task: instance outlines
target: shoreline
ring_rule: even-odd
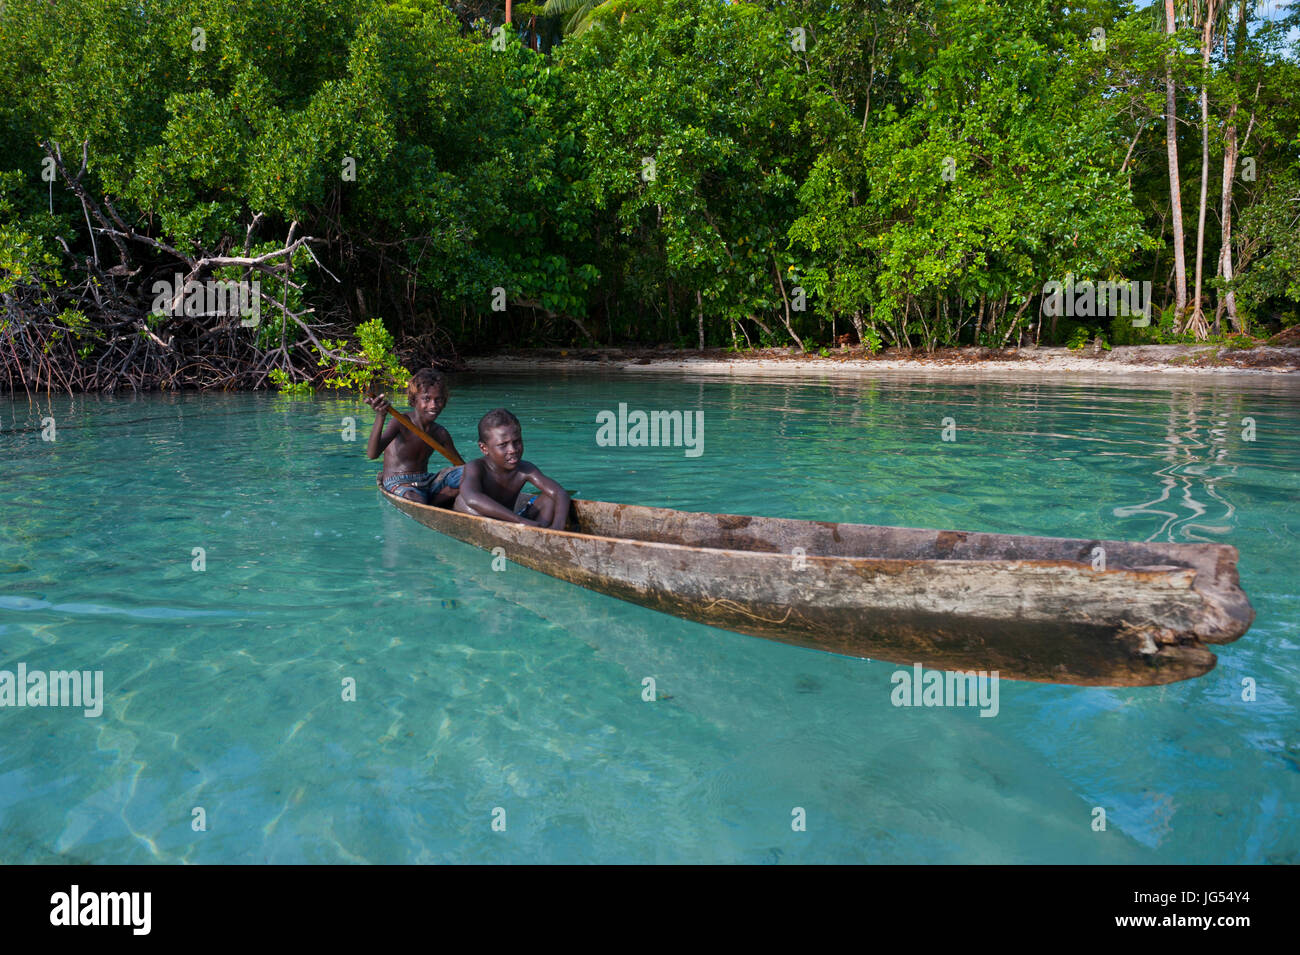
[[[872,356],[860,348],[834,349],[826,358],[814,352],[800,354],[790,347],[731,354],[722,349],[694,350],[631,348],[550,348],[514,351],[465,358],[465,367],[471,372],[537,371],[542,369],[632,373],[686,372],[691,374],[758,377],[802,375],[810,372],[864,377],[899,374],[968,379],[1010,375],[1017,378],[1045,376],[1067,380],[1102,377],[1183,377],[1202,380],[1218,377],[1300,381],[1291,377],[1300,372],[1300,347],[1262,346],[1250,349],[1232,349],[1217,345],[1121,345],[1097,355],[1060,348],[991,349],[970,347],[909,355],[892,350]]]

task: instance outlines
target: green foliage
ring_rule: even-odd
[[[71,332],[77,338],[101,338],[100,332],[94,328],[84,312],[78,309],[66,308],[56,317],[56,322]]]
[[[286,397],[293,398],[311,397],[314,393],[314,389],[309,381],[292,381],[288,372],[278,368],[270,371],[268,376],[272,383],[276,385],[281,395]]]
[[[562,19],[564,33],[576,36],[586,32],[593,24],[595,11],[603,5],[612,6],[617,0],[546,0],[542,13],[548,16],[556,16]]]
[[[711,339],[722,341],[726,329],[754,312],[774,314],[783,302],[774,275],[798,264],[786,251],[785,230],[793,219],[798,179],[812,160],[813,122],[826,97],[806,85],[781,27],[757,7],[696,0],[645,0],[618,7],[618,29],[592,30],[562,48],[559,64],[574,111],[570,121],[582,141],[583,175],[575,184],[582,199],[609,216],[611,228],[627,238],[620,249],[603,250],[604,272],[635,282],[640,295],[668,305],[672,336],[691,337],[679,327],[691,320],[698,306],[693,292],[699,291]]]
[[[58,141],[74,173],[87,142],[90,194],[111,199],[134,227],[177,248],[241,254],[253,217],[252,256],[280,247],[290,227],[315,236],[326,273],[300,248],[291,273],[263,278],[262,294],[296,312],[352,316],[357,336],[328,343],[354,359],[335,362],[331,380],[350,388],[401,375],[379,312],[394,334],[473,346],[583,340],[676,342],[694,348],[701,308],[708,344],[729,344],[741,329],[764,348],[827,339],[830,323],[860,322],[865,349],[1011,341],[1037,324],[1043,283],[1070,275],[1148,277],[1163,296],[1171,260],[1163,120],[1165,63],[1176,69],[1186,219],[1200,175],[1197,36],[1189,29],[1170,45],[1142,13],[1114,0],[1071,6],[1020,0],[796,0],[774,5],[693,0],[551,0],[543,7],[573,34],[549,55],[464,27],[440,0],[161,0],[5,0],[0,26],[0,294],[26,293],[85,351],[100,325],[93,306],[53,300],[69,269],[92,253],[85,212],[63,183],[43,181],[41,139]],[[1259,175],[1235,183],[1235,280],[1217,279],[1218,227],[1206,233],[1208,312],[1230,288],[1248,328],[1300,323],[1300,67],[1286,27],[1257,22],[1251,12],[1248,31],[1217,48],[1211,64],[1211,223],[1217,221],[1225,124],[1232,103]],[[1117,345],[1179,341],[1169,304],[1148,329],[1125,318],[1041,326],[1045,342],[1103,333]],[[301,328],[263,303],[257,345],[308,351]],[[806,311],[786,310],[798,286],[806,295]],[[247,272],[234,267],[212,277],[240,282]],[[115,262],[106,237],[96,234],[101,257]],[[1089,41],[1096,26],[1106,28],[1105,49]],[[494,289],[503,289],[507,311],[493,311]]]
[[[1081,326],[1075,329],[1066,342],[1066,347],[1071,350],[1078,351],[1083,350],[1090,340],[1089,330],[1085,327]]]
[[[1120,266],[1143,241],[1139,217],[1122,181],[1116,175],[1118,141],[1109,132],[1114,108],[1088,91],[1087,79],[1034,30],[1045,18],[1039,4],[1003,6],[958,2],[936,11],[940,48],[900,76],[899,97],[876,110],[864,131],[845,134],[823,151],[800,193],[803,214],[790,230],[791,238],[827,264],[812,273],[818,294],[840,313],[872,308],[872,327],[888,329],[897,341],[917,334],[928,345],[956,343],[956,324],[938,312],[938,304],[952,298],[969,306],[981,299],[1022,304],[1050,278],[1072,272],[1095,275]],[[1005,338],[1009,323],[994,328],[993,345]]]
[[[1265,311],[1270,301],[1276,307],[1289,307],[1282,323],[1285,327],[1300,321],[1300,281],[1300,189],[1300,158],[1290,168],[1265,172],[1270,188],[1264,188],[1242,217],[1239,228],[1260,251],[1258,258],[1234,286],[1240,304],[1247,315],[1257,315]]]
[[[329,387],[345,390],[356,390],[363,394],[403,388],[411,376],[396,356],[394,339],[379,319],[374,319],[357,326],[354,345],[344,340],[326,341],[322,343],[334,356],[322,355],[319,364],[329,369],[325,381]]]
[[[65,279],[58,267],[60,261],[55,236],[70,226],[63,216],[49,214],[41,205],[39,191],[31,187],[28,180],[37,178],[21,169],[0,171],[0,294],[12,292],[19,284],[58,285]]]
[[[1080,325],[1074,328],[1066,342],[1066,347],[1073,351],[1081,351],[1091,346],[1094,340],[1102,350],[1110,351],[1113,347],[1100,332],[1094,332],[1087,326]]]
[[[1133,317],[1121,316],[1116,316],[1109,322],[1109,338],[1117,345],[1135,345],[1150,344],[1155,342],[1155,337],[1152,326],[1136,327],[1132,325]]]

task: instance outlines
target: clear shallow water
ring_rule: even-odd
[[[881,380],[735,381],[550,375],[545,381],[493,376],[457,382],[442,419],[466,451],[481,412],[505,404],[523,419],[528,457],[586,497],[713,511],[1062,536],[1233,543],[1258,620],[1205,678],[1161,688],[1113,690],[1001,682],[999,715],[982,719],[975,708],[894,708],[890,664],[852,660],[707,628],[602,597],[514,565],[494,573],[490,555],[424,530],[378,497],[363,447],[372,415],[357,402],[240,395],[0,400],[0,669],[102,669],[107,700],[99,719],[58,708],[0,708],[0,862],[1300,862],[1300,662],[1297,657],[1300,427],[1295,386],[1276,381],[1144,387]],[[596,412],[629,408],[704,411],[704,454],[688,458],[681,448],[597,447]],[[645,676],[656,678],[660,700],[641,701]],[[807,832],[791,831],[792,807],[807,811]],[[939,440],[943,417],[955,419],[957,441]],[[57,440],[42,441],[41,418],[54,416]],[[1106,808],[1107,831],[1092,831],[1094,806]],[[1242,417],[1256,419],[1256,441],[1242,441]],[[1257,701],[1241,701],[1243,678],[1257,682]],[[346,416],[356,417],[357,442],[341,439]],[[342,701],[343,678],[356,679],[357,701]],[[506,810],[506,832],[492,831],[493,808]],[[204,808],[208,831],[192,830],[193,808]],[[206,571],[192,570],[193,548],[205,548]]]

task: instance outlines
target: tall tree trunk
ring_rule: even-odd
[[[1166,70],[1166,133],[1175,263],[1175,293],[1177,322],[1181,321],[1187,307],[1187,291],[1184,230],[1181,205],[1181,188],[1177,147],[1176,113],[1177,109],[1171,51]],[[1166,34],[1171,37],[1176,33],[1174,0],[1164,0]]]
[[[1230,109],[1225,137],[1225,151],[1223,165],[1221,214],[1221,233],[1218,275],[1227,282],[1215,319],[1216,332],[1222,310],[1226,310],[1229,322],[1234,331],[1241,331],[1240,322],[1237,314],[1235,294],[1230,285],[1234,277],[1232,249],[1232,229],[1231,224],[1233,185],[1235,179],[1237,158],[1237,130],[1235,124],[1237,105],[1235,101]]]
[[[879,22],[877,16],[873,16],[873,38],[869,61],[868,81],[865,98],[866,102],[864,112],[861,131],[865,133],[871,107],[871,87],[874,80],[874,62],[878,37],[878,28]]]
[[[806,352],[806,348],[801,339],[794,330],[792,326],[790,312],[790,303],[784,287],[783,279],[780,272],[779,265],[774,254],[773,265],[778,284],[784,305],[784,323],[788,332],[797,344],[801,353]]]
[[[705,338],[704,315],[702,300],[702,293],[697,289],[698,328],[698,338],[699,350],[703,351],[705,347]]]
[[[1012,332],[1016,330],[1022,316],[1028,306],[1033,299],[1033,295],[1030,294],[1018,309],[1014,317],[1002,339],[1000,347],[1006,347]]]
[[[1209,159],[1209,124],[1208,87],[1212,46],[1214,38],[1213,29],[1217,0],[1206,0],[1202,33],[1202,70],[1200,90],[1202,155],[1195,269],[1195,286],[1192,312],[1188,322],[1188,327],[1198,339],[1205,339],[1208,330],[1202,306],[1205,227],[1208,197]]]
[[[865,330],[862,319],[862,312],[860,308],[855,310],[852,316],[852,324],[860,345],[865,345]]]
[[[1242,326],[1238,315],[1234,291],[1231,286],[1234,276],[1231,221],[1233,189],[1235,182],[1238,153],[1238,130],[1236,120],[1239,107],[1241,63],[1242,49],[1247,39],[1246,28],[1246,0],[1238,0],[1238,21],[1233,56],[1235,62],[1234,77],[1234,96],[1226,123],[1222,187],[1221,224],[1221,248],[1219,260],[1219,274],[1227,283],[1220,305],[1220,309],[1216,310],[1216,330],[1219,323],[1220,311],[1225,310],[1231,327],[1236,332],[1242,332]]]
[[[768,336],[769,342],[775,337],[771,328],[757,315],[750,313],[747,317],[752,321]]]
[[[683,335],[679,319],[675,307],[673,284],[670,276],[666,280],[666,293],[669,313],[669,317],[673,325],[673,332],[676,337],[680,339]]]

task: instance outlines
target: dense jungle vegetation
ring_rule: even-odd
[[[1222,0],[1050,4],[1041,0],[619,0],[513,5],[479,2],[427,0],[5,0],[0,26],[0,388],[258,387],[320,381],[324,359],[391,334],[410,363],[448,362],[472,350],[552,344],[669,344],[688,348],[861,343],[871,350],[1102,339],[1117,344],[1263,335],[1300,323],[1300,63],[1295,10]],[[1045,283],[1152,283],[1150,324],[1089,307],[1045,315]],[[210,298],[220,284],[251,286],[256,314]]]

